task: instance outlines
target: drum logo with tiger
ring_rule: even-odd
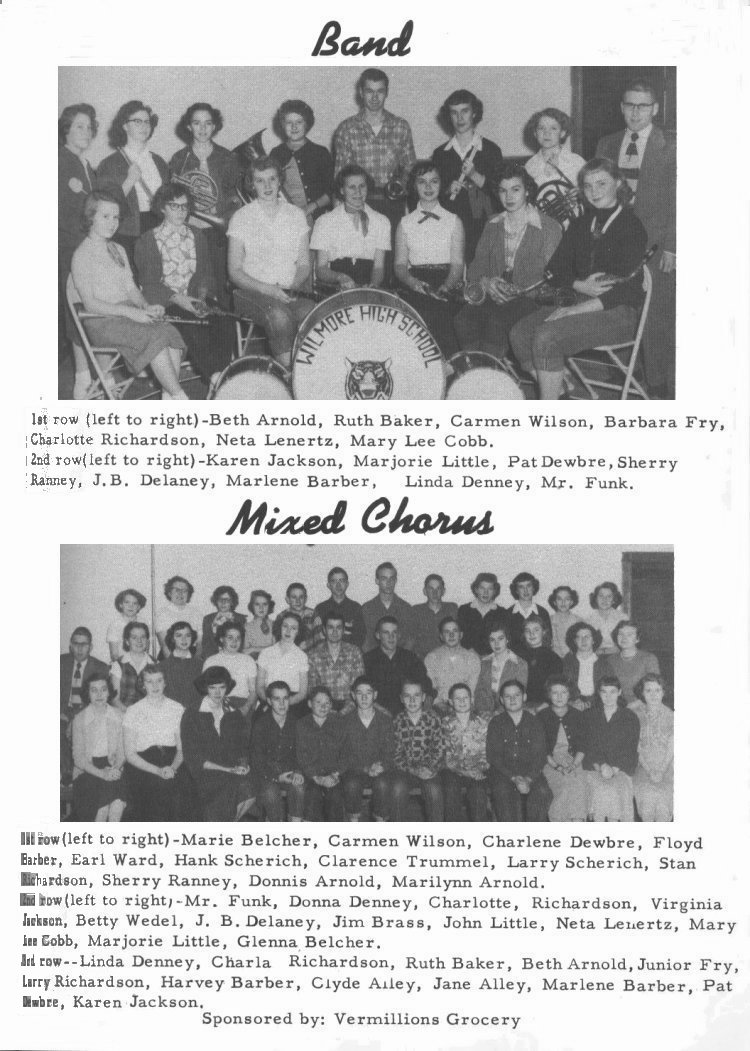
[[[295,344],[292,378],[294,395],[298,399],[315,400],[353,400],[438,399],[444,397],[445,381],[444,361],[436,341],[414,309],[394,294],[375,289],[356,288],[337,293],[318,305],[301,324]]]
[[[391,358],[381,361],[365,361],[353,362],[346,358],[349,369],[346,379],[346,400],[387,400],[391,398],[393,390],[393,378],[390,371]]]

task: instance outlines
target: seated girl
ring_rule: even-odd
[[[547,744],[547,761],[544,774],[553,796],[549,811],[549,821],[581,821],[587,818],[587,782],[582,766],[584,755],[584,716],[570,704],[573,692],[570,684],[564,676],[552,676],[545,682],[545,693],[549,706],[539,711],[537,716],[544,730]]]
[[[632,779],[638,763],[639,721],[635,714],[626,707],[618,680],[611,675],[600,680],[596,702],[584,715],[584,768],[587,772],[588,802],[588,818],[594,821],[634,821]]]
[[[334,188],[340,203],[330,212],[324,214],[316,221],[311,240],[311,247],[316,253],[316,278],[327,290],[336,291],[362,286],[380,287],[384,281],[386,252],[391,249],[391,230],[389,220],[366,204],[371,181],[366,171],[358,165],[351,164],[342,168],[335,179]]]
[[[112,240],[120,223],[120,205],[115,197],[104,191],[95,191],[86,198],[83,209],[83,228],[87,235],[73,255],[71,269],[74,285],[86,312],[97,316],[84,320],[85,328],[92,345],[115,348],[119,351],[131,372],[137,375],[149,365],[161,388],[163,400],[188,400],[179,383],[180,366],[186,347],[178,331],[164,320],[165,309],[161,303],[150,304],[135,284],[132,271],[124,248]]]
[[[547,266],[560,242],[562,230],[557,222],[537,210],[533,204],[537,188],[521,165],[506,165],[501,172],[499,194],[504,210],[490,220],[484,228],[468,272],[467,289],[475,288],[482,301],[475,305],[471,303],[462,309],[456,319],[456,331],[463,351],[480,351],[502,360],[510,353],[509,333],[517,321],[538,309],[535,299],[518,294],[522,290],[541,281]]]
[[[185,763],[197,788],[201,819],[205,821],[240,821],[255,802],[256,791],[249,766],[250,730],[241,713],[225,703],[235,684],[229,672],[224,667],[211,667],[196,679],[195,687],[203,699],[185,710],[181,723],[181,740]]]
[[[461,221],[455,214],[446,210],[439,202],[441,187],[440,176],[432,160],[416,162],[409,175],[409,198],[417,197],[417,207],[400,221],[396,233],[394,271],[397,280],[404,290],[403,297],[415,306],[446,358],[459,350],[453,326],[454,307],[448,302],[448,296],[463,279],[464,257],[464,233]]]
[[[133,808],[133,819],[137,821],[161,822],[178,820],[180,801],[177,774],[182,763],[182,752],[180,726],[184,711],[182,705],[166,696],[164,674],[158,665],[148,664],[142,673],[146,696],[127,709],[123,721],[124,746],[127,763],[128,788]]]
[[[252,162],[250,170],[254,199],[232,216],[228,229],[228,271],[230,280],[235,287],[235,305],[242,314],[253,319],[264,328],[272,356],[284,367],[290,367],[293,344],[299,325],[313,307],[313,301],[298,293],[306,286],[310,273],[309,236],[306,218],[302,210],[289,203],[281,194],[282,178],[279,163],[270,157],[260,157]]]
[[[664,702],[665,692],[664,682],[660,675],[648,672],[636,685],[634,691],[636,698],[645,705],[637,714],[640,724],[640,734],[638,750],[638,765],[633,779],[636,807],[642,821],[673,821],[674,764],[674,713]]]
[[[123,739],[123,717],[121,712],[112,706],[114,692],[106,676],[95,674],[83,683],[81,690],[85,707],[75,717],[72,724],[73,772],[73,816],[77,821],[120,821],[126,804],[125,784],[122,776],[125,759]]]
[[[154,210],[161,219],[161,224],[141,236],[135,247],[136,264],[143,293],[148,301],[162,305],[174,321],[186,320],[192,322],[202,319],[200,324],[185,324],[180,329],[190,360],[205,381],[209,383],[214,373],[221,372],[230,362],[236,347],[235,326],[231,318],[207,314],[209,299],[214,300],[224,295],[224,289],[217,281],[207,235],[203,231],[189,224],[188,220],[193,203],[189,190],[185,186],[172,182],[160,188],[155,197]]]
[[[584,214],[570,224],[549,264],[556,285],[573,288],[577,301],[570,306],[544,307],[519,321],[511,331],[511,346],[521,366],[536,378],[540,400],[557,400],[563,393],[565,360],[578,352],[601,345],[623,343],[633,338],[644,294],[639,266],[646,249],[646,232],[637,215],[625,204],[630,192],[616,165],[607,159],[595,158],[580,170],[578,180],[587,204]]]

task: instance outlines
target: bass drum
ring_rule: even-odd
[[[291,400],[292,396],[289,385],[289,372],[271,358],[252,356],[240,358],[230,363],[221,375],[213,391],[208,394],[208,400],[234,400],[238,401],[253,400]]]
[[[356,288],[336,293],[316,306],[300,326],[294,346],[292,385],[294,397],[300,400],[438,400],[445,396],[445,365],[440,349],[419,315],[411,305],[394,294],[375,289]]]
[[[524,400],[524,394],[520,386],[507,372],[499,360],[484,352],[474,351],[457,354],[450,358],[448,363],[454,372],[449,384],[446,400]]]

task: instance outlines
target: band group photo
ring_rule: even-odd
[[[466,399],[675,398],[676,167],[676,87],[674,67],[429,68],[107,69],[61,67],[59,133],[59,394],[61,398],[387,399],[454,398]],[[345,327],[345,340],[328,338]]]
[[[278,546],[238,553],[234,548],[75,545],[61,547],[60,786],[63,821],[669,821],[673,820],[674,644],[673,556],[671,549],[615,546],[483,547],[338,547],[335,562],[324,547]]]

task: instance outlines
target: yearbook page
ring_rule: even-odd
[[[746,105],[747,9],[741,3],[507,6],[458,10],[387,3],[370,10],[133,3],[114,11],[84,0],[28,5],[0,5],[7,128],[4,217],[7,685],[4,848],[4,1048],[105,1051],[158,1043],[262,1048],[555,1051],[663,1045],[678,1051],[748,1047],[748,268]],[[49,160],[57,119],[57,201]]]

